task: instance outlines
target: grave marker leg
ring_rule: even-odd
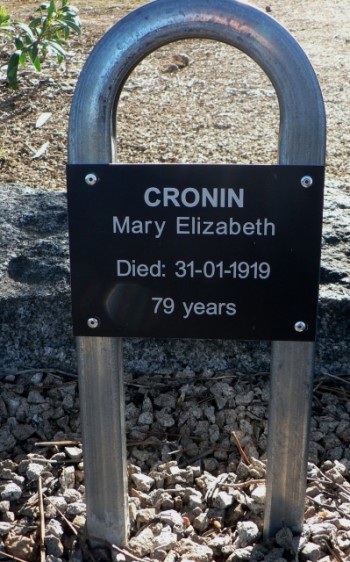
[[[90,540],[103,539],[111,543],[121,546],[126,544],[128,532],[128,514],[125,423],[122,354],[122,342],[121,338],[77,337],[77,343],[81,421],[83,436],[85,475],[85,483],[87,500],[87,532]]]
[[[289,527],[296,533],[300,533],[303,525],[308,453],[308,441],[310,421],[312,391],[314,344],[309,342],[273,342],[268,426],[267,471],[267,488],[264,525],[264,535],[266,539],[271,537],[283,526]]]

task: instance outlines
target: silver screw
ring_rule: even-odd
[[[307,325],[306,323],[302,321],[299,321],[295,323],[294,328],[296,332],[303,332],[307,330]]]
[[[99,320],[97,318],[93,317],[92,317],[88,319],[87,322],[88,327],[92,329],[96,329],[99,325]]]
[[[85,176],[85,180],[86,184],[90,186],[94,186],[98,181],[98,177],[94,173],[90,173]]]
[[[312,186],[313,182],[313,178],[310,176],[306,175],[301,178],[301,184],[304,188],[308,188]]]

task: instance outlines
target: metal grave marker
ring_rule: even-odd
[[[76,336],[109,336],[219,338],[311,341],[315,340],[323,195],[323,168],[314,166],[150,165],[100,165],[73,165],[68,167],[68,194],[70,217],[71,268],[74,331]]]
[[[93,540],[125,545],[128,537],[128,513],[122,353],[121,335],[185,337],[213,337],[217,330],[223,338],[273,339],[268,438],[267,488],[264,528],[264,537],[270,537],[284,525],[300,534],[303,522],[307,461],[320,250],[323,172],[326,133],[324,104],[317,77],[303,50],[287,31],[264,12],[235,0],[156,0],[130,13],[111,28],[94,48],[81,73],[73,99],[70,117],[68,171],[73,314],[77,347],[87,507],[87,534]],[[115,110],[123,85],[134,67],[151,52],[170,42],[190,38],[220,40],[246,53],[264,70],[274,86],[280,104],[279,166],[114,166]],[[204,229],[214,228],[215,234],[204,234]],[[207,327],[197,320],[205,316]]]

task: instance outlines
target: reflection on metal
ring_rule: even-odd
[[[301,533],[303,523],[308,451],[309,422],[311,406],[313,371],[313,352],[314,344],[305,342],[274,342],[273,346],[271,376],[271,391],[269,409],[267,457],[268,461],[267,484],[267,496],[265,505],[264,534],[266,538],[273,536],[282,526],[290,527],[297,534]]]
[[[280,109],[279,164],[325,164],[325,119],[324,106],[317,78],[303,50],[285,29],[265,13],[250,6],[233,0],[156,0],[134,11],[110,29],[97,45],[86,62],[78,82],[72,105],[69,130],[69,163],[109,163],[115,161],[116,108],[123,85],[133,68],[152,51],[170,42],[191,38],[205,38],[224,42],[248,54],[268,75],[277,93]],[[123,410],[121,342],[112,338],[97,338],[79,337],[78,354],[87,501],[87,531],[89,535],[121,545],[127,541],[127,510],[125,464],[126,455]],[[307,449],[313,365],[313,343],[274,342],[273,352],[269,431],[267,493],[265,535],[270,536],[285,523],[300,532],[302,522],[306,476]]]
[[[128,529],[127,481],[126,470],[126,455],[123,374],[121,340],[116,338],[85,338],[77,338],[80,404],[81,417],[83,430],[84,462],[85,483],[87,502],[87,532],[91,540],[104,539],[111,543],[123,544],[126,540]]]

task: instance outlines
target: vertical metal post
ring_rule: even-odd
[[[128,531],[128,518],[125,425],[121,338],[77,337],[77,344],[81,420],[83,428],[85,483],[87,502],[87,532],[90,540],[104,539],[113,544],[117,543],[121,545],[126,543]]]
[[[272,347],[269,412],[268,418],[267,471],[266,496],[264,518],[264,538],[268,539],[284,526],[291,528],[295,534],[300,534],[303,527],[310,427],[313,384],[315,343],[311,342],[288,342],[274,341]],[[324,165],[326,148],[326,120],[323,98],[311,66],[308,73],[312,81],[303,90],[304,95],[303,106],[294,105],[284,112],[283,103],[280,103],[281,113],[281,125],[279,141],[279,164],[295,164]],[[312,112],[307,123],[302,119],[307,97],[313,93],[314,97],[310,108]],[[293,63],[299,63],[296,58]],[[284,117],[286,121],[283,127]]]
[[[308,453],[309,424],[310,418],[312,390],[314,344],[307,342],[274,342],[272,351],[271,384],[268,425],[267,474],[267,489],[264,519],[264,538],[272,537],[282,526],[290,527],[295,533],[301,533],[303,521]]]
[[[124,83],[133,68],[152,51],[168,43],[182,39],[203,38],[225,42],[243,51],[259,64],[271,80],[280,102],[280,124],[279,159],[280,164],[323,164],[325,155],[325,118],[323,101],[316,76],[304,52],[287,31],[265,13],[235,0],[156,0],[134,11],[111,28],[96,46],[87,61],[80,76],[72,104],[69,129],[69,163],[110,163],[114,161],[115,119],[116,106]],[[111,338],[80,337],[77,341],[87,501],[87,528],[89,535],[121,545],[127,540],[125,450],[121,341]],[[308,421],[313,365],[313,344],[286,342],[274,342],[273,353],[269,438],[267,500],[265,523],[266,536],[273,534],[284,522],[298,531],[301,527],[304,498]]]

